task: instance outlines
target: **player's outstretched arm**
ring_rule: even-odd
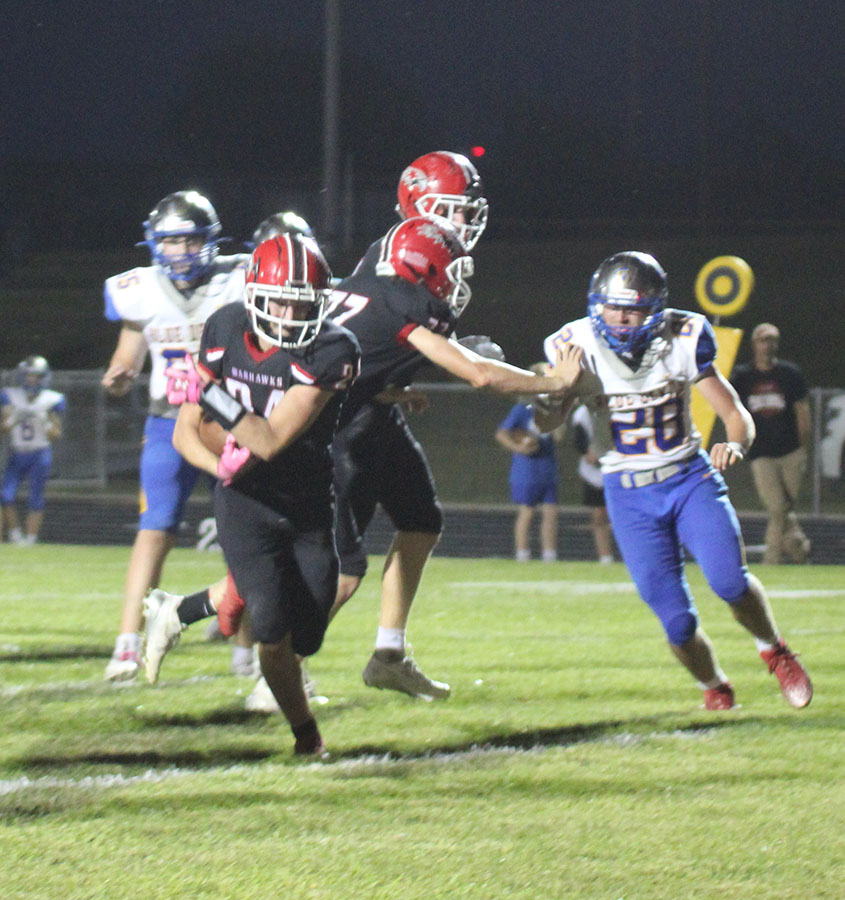
[[[561,395],[569,392],[580,374],[580,348],[565,348],[567,352],[566,358],[558,361],[547,376],[538,376],[531,372],[501,361],[484,357],[463,346],[453,339],[446,338],[419,325],[406,339],[421,353],[437,365],[478,389],[488,389],[507,394],[544,394]]]
[[[735,390],[715,367],[711,367],[705,375],[696,383],[702,395],[711,406],[724,424],[727,440],[713,445],[710,451],[711,462],[717,470],[722,471],[742,460],[753,442],[755,435],[755,427],[751,415],[741,403]]]

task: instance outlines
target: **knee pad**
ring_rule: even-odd
[[[716,595],[731,606],[743,598],[749,587],[748,578],[744,572],[727,572],[708,580],[711,588]]]
[[[670,619],[661,621],[668,640],[671,644],[679,646],[684,644],[693,637],[698,626],[698,621],[696,616],[691,612],[685,611]]]

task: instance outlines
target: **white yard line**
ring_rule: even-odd
[[[713,729],[701,728],[692,730],[676,730],[664,733],[656,732],[645,734],[623,733],[595,738],[574,739],[560,744],[538,744],[529,748],[512,746],[498,747],[475,746],[469,749],[416,755],[368,755],[361,758],[320,761],[292,768],[288,765],[273,763],[258,764],[268,770],[295,772],[303,769],[310,772],[323,771],[330,775],[339,772],[365,772],[370,769],[406,766],[419,763],[431,763],[442,766],[498,756],[528,756],[587,743],[613,744],[628,747],[652,740],[685,740],[710,738]],[[16,793],[57,789],[121,788],[138,784],[155,784],[175,779],[196,776],[229,776],[258,771],[255,765],[238,764],[224,767],[171,767],[160,770],[150,769],[140,775],[127,775],[114,773],[76,778],[59,778],[52,776],[33,778],[22,776],[16,779],[0,780],[0,796]]]

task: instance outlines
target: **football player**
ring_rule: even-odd
[[[252,235],[251,241],[246,244],[251,251],[264,241],[281,234],[292,233],[314,238],[314,232],[306,220],[293,211],[284,211],[270,215],[259,224]]]
[[[419,157],[402,172],[398,185],[396,210],[399,216],[404,219],[422,215],[435,218],[455,226],[467,250],[471,252],[486,226],[488,213],[488,203],[484,197],[481,180],[475,167],[466,156],[448,151],[435,151]]]
[[[752,418],[715,365],[716,341],[712,327],[702,314],[666,308],[668,293],[666,274],[654,256],[631,250],[604,259],[590,280],[587,316],[565,325],[545,340],[546,359],[553,360],[566,348],[574,349],[581,363],[580,376],[563,400],[552,403],[537,420],[544,431],[561,424],[576,397],[587,404],[595,420],[594,440],[599,448],[607,508],[620,551],[640,594],[660,620],[673,653],[699,683],[707,710],[731,709],[735,704],[734,688],[720,666],[709,639],[701,627],[684,572],[684,546],[695,557],[713,591],[727,603],[737,621],[749,631],[764,662],[776,677],[787,701],[798,709],[810,703],[813,691],[809,677],[779,633],[762,583],[747,570],[740,527],[720,472],[742,461],[755,436]],[[726,440],[715,443],[707,455],[690,413],[690,389],[694,383],[725,425]]]
[[[0,431],[10,434],[10,452],[0,488],[0,503],[4,530],[8,541],[23,544],[34,544],[37,540],[43,517],[45,504],[44,490],[50,474],[52,459],[52,445],[62,435],[62,419],[66,406],[65,395],[50,389],[51,371],[47,360],[41,356],[30,356],[19,363],[16,372],[16,384],[0,390]],[[20,528],[15,501],[22,480],[28,480],[27,516],[24,532]]]
[[[157,585],[187,500],[201,471],[181,458],[172,445],[172,435],[179,406],[168,393],[168,368],[189,363],[191,355],[197,352],[204,323],[213,311],[234,301],[242,301],[246,255],[218,255],[221,228],[217,213],[208,199],[193,190],[168,194],[154,207],[144,225],[144,244],[149,248],[153,263],[111,277],[105,281],[105,317],[122,323],[117,345],[102,380],[103,388],[114,397],[127,394],[149,354],[151,365],[148,409],[140,467],[140,520],[126,575],[121,626],[105,675],[107,680],[133,680],[139,669],[143,596]]]
[[[454,229],[472,247],[486,226],[487,206],[478,172],[466,156],[437,150],[417,158],[403,172],[399,179],[396,210],[401,219],[415,219],[414,231],[421,214],[443,227],[448,236]],[[385,685],[418,696],[448,696],[448,685],[428,680],[404,652],[395,652],[400,639],[404,649],[404,632],[417,584],[407,587],[411,597],[402,597],[396,588],[394,570],[384,584],[389,584],[380,619],[389,632],[378,631],[377,650],[390,658],[392,674],[381,679],[392,683]],[[392,413],[401,424],[402,441],[418,447],[404,423],[403,409],[418,411],[428,405],[425,395],[409,386],[410,376],[426,360],[402,338],[402,351],[392,365],[403,370],[402,357],[415,359],[407,376],[379,363],[382,378],[369,375],[373,360],[363,361],[369,380],[379,384],[378,409],[384,414],[394,402],[400,405]],[[338,539],[347,545],[341,554],[341,577],[333,615],[353,595],[367,568],[362,536],[375,510],[360,514],[360,525],[353,521],[353,513],[341,495],[338,502]],[[440,335],[449,335],[470,293],[464,280],[473,264],[464,247],[458,254],[464,258],[461,285],[440,283],[438,290],[445,294],[455,292],[453,310],[446,310],[442,299],[430,297],[431,291],[417,289],[424,302],[418,303],[414,315],[425,316],[427,305],[434,302],[436,313],[432,320]],[[224,635],[233,633],[241,604],[230,577],[210,587],[208,607],[216,608]],[[427,558],[440,533],[440,507],[420,513],[435,530],[420,541],[429,547],[412,565],[419,570],[413,577],[418,581]],[[360,261],[352,277],[374,278],[383,241],[376,241]],[[470,352],[476,346],[488,357],[502,360],[501,348],[482,335],[465,338],[472,360],[481,360],[481,353]],[[247,709],[273,711],[276,705],[261,679],[247,699]],[[374,359],[393,344],[396,336],[388,333],[395,321],[387,318],[387,328],[372,349]],[[430,495],[429,506],[436,503],[425,458],[420,451],[416,465],[424,471]],[[355,312],[334,303],[334,314],[342,324]],[[448,281],[445,268],[453,259],[443,254],[437,279]],[[377,302],[372,309],[384,315],[390,304]],[[400,299],[410,288],[407,283],[396,292]],[[381,647],[385,640],[391,641],[391,647]],[[376,318],[372,310],[364,319]],[[367,673],[368,684],[374,679]]]
[[[429,699],[448,697],[450,685],[426,677],[408,653],[405,638],[409,613],[427,560],[442,531],[442,514],[425,454],[409,428],[402,409],[416,406],[419,397],[409,385],[418,369],[429,361],[478,389],[486,388],[505,394],[557,393],[567,389],[580,371],[568,347],[546,377],[476,353],[450,336],[471,295],[466,279],[473,273],[473,263],[455,227],[441,218],[415,217],[399,223],[372,245],[353,273],[334,289],[329,315],[356,335],[362,350],[362,370],[342,411],[333,451],[338,507],[337,541],[341,560],[341,576],[333,616],[353,594],[366,572],[367,558],[363,537],[379,503],[397,529],[383,569],[380,619],[374,652],[363,672],[365,684]]]
[[[214,505],[219,541],[229,570],[245,603],[263,675],[294,733],[296,754],[322,753],[324,747],[304,691],[299,659],[315,653],[321,645],[337,589],[338,561],[335,549],[331,446],[341,404],[360,366],[358,341],[343,327],[325,319],[331,272],[315,240],[288,232],[259,244],[248,263],[243,305],[230,305],[214,313],[207,321],[202,338],[198,367],[204,386],[195,403],[187,402],[181,406],[174,434],[174,446],[193,465],[218,477]],[[148,662],[155,664],[177,641],[184,622],[205,616],[208,591],[183,598],[155,590],[147,599]],[[205,444],[200,431],[203,414],[229,433],[222,457]]]

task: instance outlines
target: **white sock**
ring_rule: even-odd
[[[252,646],[248,647],[243,647],[235,645],[232,650],[232,666],[252,665],[253,661],[253,650]]]
[[[129,652],[140,653],[141,639],[140,634],[133,632],[128,633],[122,633],[117,636],[115,644],[115,654],[119,655],[125,652]]]
[[[603,555],[599,557],[599,564],[611,564],[615,561],[612,555]]]
[[[761,653],[765,651],[769,651],[774,650],[777,644],[772,644],[755,637],[755,643],[758,653]]]
[[[557,554],[556,550],[543,550],[542,555],[543,561],[557,561]]]
[[[404,651],[405,647],[405,629],[401,628],[384,628],[379,625],[375,646],[375,650],[391,650]]]
[[[530,560],[530,550],[517,550],[514,558],[518,561],[526,561]]]
[[[23,534],[19,526],[14,528],[10,529],[8,537],[10,542],[21,542],[23,538]]]
[[[728,682],[727,676],[725,674],[721,669],[717,669],[715,677],[710,681],[706,683],[698,682],[702,690],[708,690],[716,688],[719,686]]]

